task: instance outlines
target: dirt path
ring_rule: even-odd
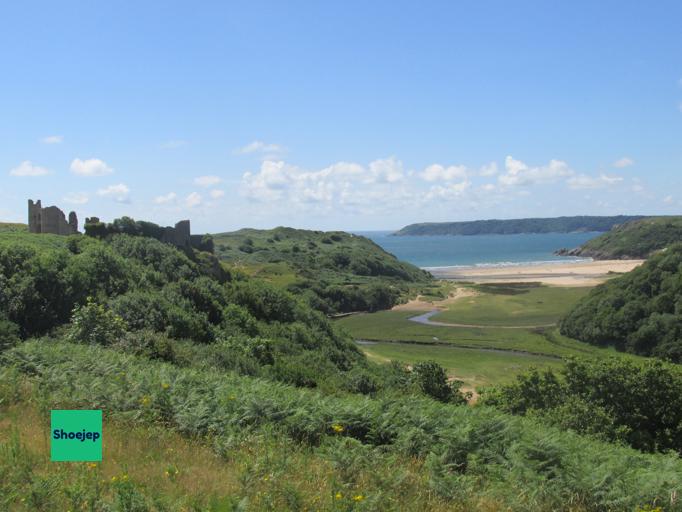
[[[551,324],[524,326],[511,326],[489,325],[454,323],[435,321],[429,319],[442,311],[439,309],[432,310],[429,311],[420,315],[408,318],[408,320],[425,325],[433,326],[456,327],[475,328],[480,329],[487,328],[510,329],[531,329],[551,327],[557,326],[555,323]]]

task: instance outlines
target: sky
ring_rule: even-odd
[[[190,218],[193,232],[221,232],[247,227],[268,228],[280,225],[316,229],[370,230],[395,229],[416,222],[569,215],[682,214],[682,2],[655,1],[390,1],[290,2],[30,2],[5,2],[0,9],[0,221],[26,222],[28,198],[76,212],[81,222],[93,214],[106,221],[125,215],[166,225]]]

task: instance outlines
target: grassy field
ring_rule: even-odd
[[[580,287],[561,287],[541,286],[526,288],[503,287],[483,286],[479,285],[476,289],[484,291],[480,295],[464,298],[449,305],[447,310],[431,318],[435,321],[492,326],[528,326],[553,324],[581,298],[589,292],[590,288]],[[494,293],[487,293],[488,289]]]
[[[371,510],[377,487],[376,475],[368,468],[350,476],[339,466],[312,450],[291,443],[272,435],[253,435],[236,442],[222,457],[205,441],[187,438],[159,425],[130,424],[113,418],[106,418],[106,441],[103,445],[103,461],[99,463],[50,463],[49,411],[43,412],[33,403],[23,401],[11,406],[0,405],[0,476],[6,477],[0,483],[0,509],[14,511],[51,510],[182,511],[291,510]],[[453,505],[427,491],[425,470],[420,462],[405,460],[400,464],[403,472],[392,497],[382,495],[381,499],[409,505],[406,510],[453,510]],[[387,473],[391,471],[388,465],[383,470]]]
[[[557,328],[515,329],[502,329],[502,325],[529,325],[554,323],[582,296],[588,292],[590,288],[577,288],[538,286],[511,287],[512,291],[506,286],[477,286],[478,296],[462,298],[447,304],[447,310],[433,317],[435,321],[488,325],[484,328],[422,325],[408,319],[421,313],[415,311],[397,310],[350,316],[337,321],[356,339],[380,342],[372,345],[362,345],[362,349],[370,357],[378,361],[396,360],[409,363],[425,360],[435,360],[445,367],[450,375],[464,381],[467,386],[475,387],[509,382],[519,373],[530,367],[557,367],[562,364],[561,358],[576,356],[594,358],[611,356],[630,357],[611,349],[598,348],[560,335]]]
[[[445,345],[427,346],[420,344],[411,344],[372,342],[372,344],[362,345],[362,349],[370,359],[379,362],[387,362],[393,360],[415,363],[430,360],[436,360],[447,369],[451,376],[463,381],[468,387],[476,388],[493,384],[502,384],[511,382],[516,374],[532,367],[541,368],[551,367],[556,368],[562,365],[561,360],[557,358],[510,352],[498,352],[491,350],[471,349]]]

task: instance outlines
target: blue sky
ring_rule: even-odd
[[[28,197],[88,216],[96,214],[107,221],[125,214],[163,224],[190,217],[195,232],[284,225],[321,229],[393,229],[413,222],[585,214],[678,214],[682,206],[682,2],[562,1],[528,2],[184,2],[12,2],[0,8],[0,220],[25,221]]]

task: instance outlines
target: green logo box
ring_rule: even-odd
[[[102,461],[102,410],[51,410],[51,429],[50,433],[51,445],[51,461]]]

